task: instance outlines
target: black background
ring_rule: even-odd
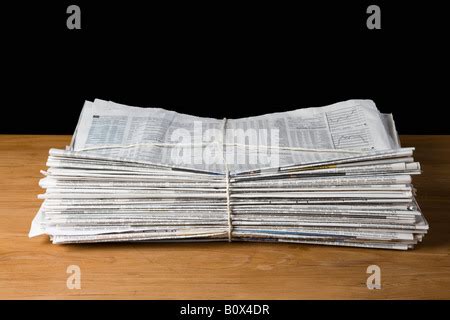
[[[266,300],[262,301],[242,300],[225,301],[221,300],[196,300],[182,301],[178,300],[154,301],[69,301],[4,301],[0,303],[3,311],[10,310],[20,318],[36,316],[36,310],[44,310],[56,315],[65,315],[69,314],[72,319],[81,319],[98,317],[109,319],[133,319],[145,317],[147,319],[265,319],[300,319],[310,317],[321,319],[329,318],[362,319],[371,319],[393,317],[408,319],[421,319],[428,313],[444,314],[448,309],[449,301],[393,301],[389,300],[355,301],[294,301]],[[217,309],[225,304],[240,304],[244,305],[255,304],[269,304],[271,315],[225,315],[221,313],[216,313],[210,318],[201,315],[191,316],[180,316],[180,308],[187,305],[196,306],[213,306]]]
[[[339,1],[253,2],[210,1],[206,2],[145,2],[123,1],[117,3],[96,1],[36,1],[2,5],[2,103],[0,133],[72,134],[84,100],[100,98],[134,106],[155,106],[200,116],[232,118],[325,105],[353,98],[373,99],[382,112],[393,112],[400,134],[450,134],[450,127],[446,116],[448,83],[448,38],[445,2],[377,1]],[[67,30],[66,25],[66,9],[72,3],[81,7],[81,30]],[[367,6],[375,3],[381,7],[381,30],[367,30]]]

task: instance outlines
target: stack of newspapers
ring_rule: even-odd
[[[429,227],[415,200],[411,177],[420,173],[420,166],[413,158],[413,148],[401,148],[392,116],[380,113],[372,100],[351,100],[319,108],[311,108],[238,119],[218,119],[197,117],[157,108],[138,108],[97,99],[85,103],[71,143],[66,149],[51,149],[40,186],[46,191],[38,197],[44,200],[31,226],[30,237],[47,233],[55,244],[133,241],[145,242],[222,241],[265,241],[407,250],[422,240]]]

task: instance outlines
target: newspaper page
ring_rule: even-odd
[[[392,124],[386,116],[380,114],[371,100],[351,100],[319,108],[310,108],[239,119],[217,119],[196,117],[156,108],[145,108],[131,107],[97,99],[92,103],[86,102],[80,117],[70,150],[107,159],[132,160],[139,162],[177,168],[223,174],[228,170],[232,173],[249,172],[266,168],[275,168],[314,163],[318,164],[329,161],[373,153],[379,150],[390,150],[398,148],[397,137],[393,135]]]

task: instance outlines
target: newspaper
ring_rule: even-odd
[[[421,173],[421,167],[413,158],[414,148],[401,148],[392,115],[380,114],[372,100],[351,100],[319,108],[311,108],[238,119],[222,119],[202,118],[157,108],[137,108],[97,99],[85,103],[70,145],[65,150],[51,149],[40,185],[46,191],[38,197],[44,201],[32,224],[30,236],[48,234],[54,243],[71,243],[125,241],[270,241],[393,249],[409,249],[421,240],[429,227],[415,200],[416,191],[412,184],[412,176]]]
[[[363,154],[376,155],[376,151],[398,149],[398,139],[394,132],[387,129],[393,126],[391,117],[381,115],[371,100],[352,100],[335,104],[321,108],[302,109],[247,118],[222,120],[196,117],[156,108],[137,108],[96,99],[93,103],[85,102],[71,146],[70,151],[81,151],[87,156],[96,155],[104,159],[116,159],[223,174],[225,173],[225,163],[232,174],[257,170],[331,161]],[[237,158],[247,156],[248,159]]]

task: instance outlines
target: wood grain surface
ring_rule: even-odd
[[[31,239],[27,236],[31,222],[41,202],[35,196],[43,191],[38,186],[40,170],[44,169],[49,147],[65,147],[70,140],[70,136],[18,135],[0,135],[0,298],[7,299],[374,299],[450,299],[450,136],[402,136],[402,146],[416,146],[415,158],[422,163],[423,174],[415,178],[414,183],[418,190],[418,201],[430,225],[430,230],[424,241],[411,251],[396,251],[289,244],[236,243],[134,244],[54,245],[44,236]],[[368,290],[366,286],[366,267],[376,264],[381,268],[381,290]],[[81,290],[69,290],[65,284],[69,275],[65,272],[70,264],[81,267]]]

